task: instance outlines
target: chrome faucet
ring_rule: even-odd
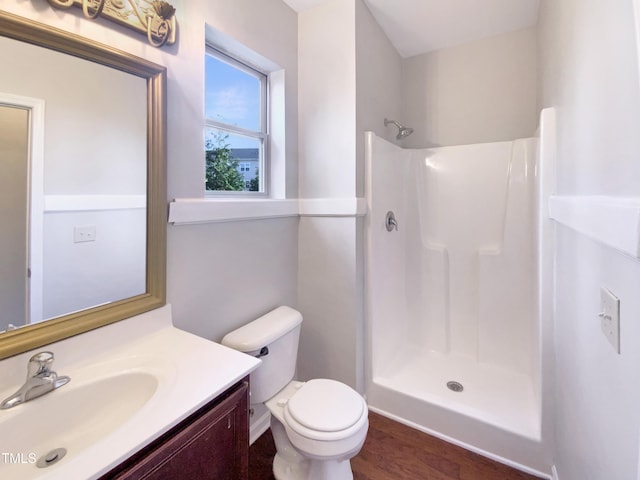
[[[70,381],[70,377],[66,376],[58,376],[56,372],[51,370],[54,359],[53,352],[46,351],[35,354],[29,360],[26,383],[16,392],[4,400],[0,405],[0,409],[7,409],[23,403],[46,394],[66,384]]]

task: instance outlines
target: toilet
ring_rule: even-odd
[[[260,358],[263,362],[250,376],[251,427],[250,432],[250,444],[271,426],[277,452],[273,464],[274,477],[279,480],[353,480],[350,461],[360,450],[365,440],[368,429],[368,407],[363,397],[350,387],[338,381],[327,379],[315,379],[304,382],[294,381],[297,354],[302,317],[301,313],[287,306],[281,306],[259,318],[227,334],[222,340],[223,345]]]

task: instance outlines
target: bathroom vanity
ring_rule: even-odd
[[[260,364],[261,360],[175,328],[172,323],[171,306],[167,306],[46,346],[56,356],[51,369],[70,378],[68,384],[42,396],[0,412],[0,452],[7,452],[5,461],[0,461],[0,478],[66,480],[190,478],[223,480],[246,478],[248,467],[248,376]],[[7,398],[24,382],[27,364],[34,351],[30,351],[0,361],[0,398]],[[44,468],[38,468],[36,463],[63,449],[64,454]]]
[[[101,478],[101,480],[149,480],[173,478],[190,478],[202,480],[240,480],[248,478],[248,405],[249,379],[247,377],[137,454]]]

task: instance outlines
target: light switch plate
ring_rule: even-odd
[[[601,328],[603,333],[618,354],[620,353],[620,318],[619,314],[620,310],[620,300],[607,289],[603,287],[601,289],[601,313],[599,314],[601,321]]]

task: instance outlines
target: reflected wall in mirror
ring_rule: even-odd
[[[165,95],[166,73],[164,67],[62,31],[0,11],[0,62],[4,70],[0,80],[0,177],[0,210],[8,227],[1,231],[0,285],[0,330],[6,330],[10,324],[26,326],[0,334],[0,358],[11,355],[162,306],[165,296]]]
[[[10,322],[15,326],[37,322],[145,293],[146,189],[146,83],[144,79],[95,63],[19,41],[0,37],[0,64],[7,68],[0,78],[0,103],[6,123],[18,112],[27,117],[14,122],[23,129],[1,143],[12,152],[13,162],[2,160],[0,173],[10,190],[4,190],[5,205],[11,205],[12,228],[3,229],[0,240],[11,264],[0,270],[0,284],[22,287],[9,295],[8,288],[0,305],[5,320],[0,324],[0,330],[5,330]],[[39,105],[45,122],[36,122],[35,105]],[[31,160],[29,151],[44,151],[42,158]],[[54,71],[56,81],[44,81]],[[32,144],[44,140],[42,147]]]

